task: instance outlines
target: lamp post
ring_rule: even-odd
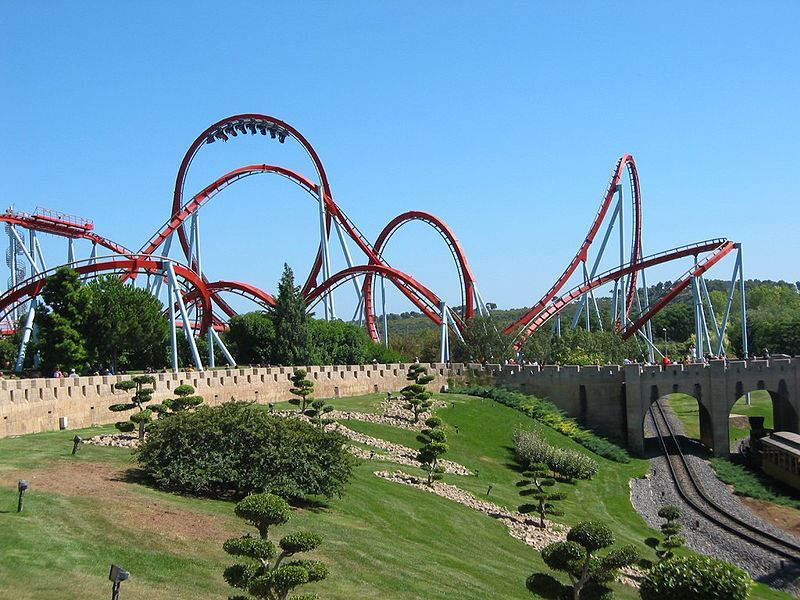
[[[662,329],[664,336],[664,342],[665,346],[664,355],[666,356],[668,355],[667,344],[667,330],[666,328],[662,328]]]
[[[24,492],[28,489],[29,485],[26,480],[19,480],[18,483],[19,498],[18,501],[18,512],[22,512],[23,508],[23,502]]]
[[[121,582],[130,578],[130,573],[116,565],[112,564],[109,575],[109,579],[112,583],[112,600],[119,600],[120,594],[120,588]]]

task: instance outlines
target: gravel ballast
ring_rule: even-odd
[[[727,561],[744,569],[754,579],[776,588],[798,595],[800,588],[800,566],[791,564],[770,552],[736,536],[707,521],[680,498],[670,474],[667,458],[660,455],[650,459],[651,469],[645,478],[631,480],[631,501],[634,507],[651,527],[657,530],[664,521],[656,514],[662,506],[672,504],[681,508],[683,515],[680,520],[687,546],[700,553]],[[800,544],[797,538],[761,519],[750,511],[718,477],[708,461],[691,453],[685,446],[683,450],[700,484],[711,498],[729,513],[765,531]],[[683,432],[682,425],[666,404],[662,403],[673,430],[677,433]],[[655,431],[649,413],[646,419],[646,431]]]

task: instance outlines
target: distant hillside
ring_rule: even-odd
[[[436,326],[420,312],[410,311],[399,313],[387,313],[387,322],[390,340],[393,336],[402,335],[414,335],[422,332],[435,330]],[[489,303],[492,316],[499,326],[506,326],[521,317],[531,307],[513,308],[506,309],[496,308],[492,309],[493,305]],[[792,288],[796,293],[800,288],[800,282],[793,284],[783,281],[750,279],[745,281],[746,291],[757,285]],[[667,292],[673,285],[673,281],[665,281],[649,286],[649,294],[651,303],[655,302]],[[710,292],[728,292],[729,280],[706,279],[707,287]],[[596,298],[602,315],[609,315],[611,307],[611,298],[606,296]],[[679,294],[673,302],[688,304],[692,302],[691,286]],[[562,311],[562,322],[571,320],[577,307],[569,306]],[[719,310],[724,307],[714,307]]]

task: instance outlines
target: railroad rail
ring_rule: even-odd
[[[783,558],[800,564],[800,545],[760,529],[720,508],[706,492],[698,481],[665,414],[660,402],[655,400],[656,411],[651,405],[650,411],[658,438],[668,464],[670,472],[678,493],[685,503],[711,523],[743,540],[773,553]],[[669,450],[665,438],[671,440],[673,453]]]

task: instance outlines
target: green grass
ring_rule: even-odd
[[[700,439],[699,422],[699,408],[695,398],[684,394],[669,394],[668,399],[669,405],[682,422],[686,436],[695,439]],[[731,414],[750,416],[765,416],[764,426],[771,429],[773,425],[773,417],[772,402],[768,392],[763,390],[751,392],[751,405],[747,405],[744,397],[740,398],[732,407]],[[736,427],[732,426],[728,428],[731,443],[749,436],[751,431],[749,427]]]
[[[771,478],[753,471],[742,465],[737,464],[723,458],[712,458],[711,463],[721,480],[735,488],[735,494],[749,497],[789,507],[800,510],[800,498],[789,495],[784,491],[790,491]]]
[[[382,413],[379,404],[386,399],[386,393],[373,393],[367,395],[345,398],[325,398],[326,403],[332,405],[336,410],[378,414]],[[298,407],[288,402],[281,402],[274,405],[277,410],[297,410]]]
[[[113,560],[131,571],[132,579],[122,585],[124,599],[222,599],[232,592],[221,579],[222,568],[233,561],[221,551],[221,540],[249,529],[233,517],[231,502],[171,495],[133,482],[118,483],[100,499],[79,489],[85,474],[102,466],[123,470],[134,466],[129,450],[83,446],[76,457],[70,456],[74,431],[37,434],[0,440],[0,598],[22,599],[103,598],[108,596],[107,570]],[[523,584],[527,575],[545,568],[537,552],[509,536],[503,524],[455,503],[421,491],[375,478],[373,470],[399,468],[393,464],[367,460],[358,467],[345,495],[320,510],[299,510],[280,533],[307,527],[322,534],[326,541],[316,554],[331,566],[331,576],[325,583],[305,588],[331,600],[364,598],[485,600],[489,598],[531,599]],[[445,478],[481,496],[492,483],[491,501],[513,508],[520,502],[513,484],[519,478],[511,466],[511,434],[517,425],[536,430],[552,443],[580,449],[578,445],[518,412],[488,400],[450,394],[444,398],[456,404],[439,411],[449,431],[451,450],[447,456],[481,472],[478,477],[449,476]],[[596,457],[602,468],[594,481],[565,486],[570,496],[563,504],[566,524],[593,517],[608,522],[620,541],[636,543],[649,554],[640,541],[653,533],[629,505],[628,479],[645,473],[646,463],[638,459],[624,465]],[[169,527],[154,527],[131,517],[137,512],[170,516],[191,528],[195,521],[211,520],[213,527],[182,535]],[[353,421],[350,428],[416,447],[413,432]],[[77,490],[43,491],[48,473],[73,468]],[[23,476],[31,482],[24,513],[16,514],[16,479]],[[759,585],[752,598],[776,599],[789,597]],[[637,599],[635,590],[617,584],[617,598]],[[375,398],[350,399],[353,405],[375,403]],[[83,436],[111,428],[78,431]]]

